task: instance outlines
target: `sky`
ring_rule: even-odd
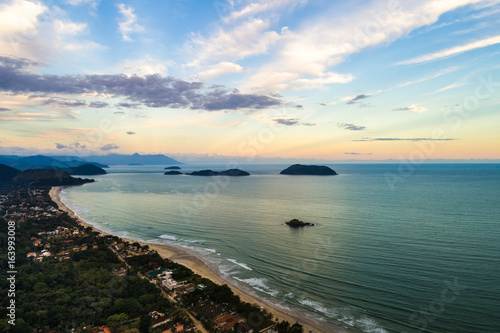
[[[242,158],[249,162],[275,158],[337,161],[473,159],[477,160],[500,159],[500,112],[500,0],[358,0],[348,1],[326,0],[133,0],[129,1],[71,0],[0,0],[0,154],[100,155],[107,154],[165,154],[186,161],[209,159]]]

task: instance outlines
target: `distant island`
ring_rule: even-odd
[[[211,170],[206,170],[196,171],[189,174],[187,175],[198,176],[248,176],[251,174],[247,172],[239,169],[230,169],[223,171],[219,172]]]
[[[172,171],[165,172],[164,175],[182,175],[180,174],[195,176],[248,176],[251,174],[247,172],[239,169],[228,169],[228,170],[217,172],[219,171],[207,170],[196,171],[189,173],[183,173],[174,170]]]
[[[289,175],[338,175],[334,170],[326,166],[307,165],[295,164],[281,171],[280,174]]]
[[[165,175],[180,175],[184,173],[178,171],[172,170],[173,171],[168,171],[163,174]]]
[[[296,219],[293,219],[285,223],[287,225],[293,227],[299,227],[310,226],[314,226],[314,224],[308,222],[304,222],[300,220]]]
[[[182,168],[178,166],[168,166],[170,167],[166,167],[163,169],[168,170],[178,170]]]

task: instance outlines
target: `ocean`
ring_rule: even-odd
[[[278,173],[289,165],[241,165],[237,167],[253,174],[248,177],[220,177],[164,176],[163,166],[112,166],[107,175],[95,176],[96,182],[63,190],[60,198],[83,219],[101,229],[117,235],[150,242],[174,244],[195,253],[231,282],[271,303],[346,332],[500,332],[500,164],[426,164],[417,166],[392,164],[330,164],[339,176],[286,176]],[[294,217],[316,225],[295,230],[283,224]],[[182,167],[184,172],[206,169],[225,170],[226,165],[188,165]]]

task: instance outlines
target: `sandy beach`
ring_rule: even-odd
[[[199,258],[177,247],[169,245],[143,242],[132,239],[121,237],[124,241],[137,242],[143,245],[148,245],[150,249],[155,250],[163,257],[185,266],[201,276],[209,279],[218,284],[227,284],[233,291],[237,295],[245,302],[256,304],[261,307],[272,313],[274,317],[280,321],[285,320],[291,323],[299,322],[304,328],[304,332],[325,333],[334,331],[319,325],[307,319],[302,318],[294,314],[289,313],[282,309],[266,302],[244,291],[230,282],[226,280],[214,271],[209,265]],[[52,187],[49,193],[52,200],[58,205],[60,209],[66,212],[72,217],[78,220],[78,223],[85,227],[90,227],[95,231],[99,232],[106,235],[111,235],[111,234],[98,229],[87,223],[79,217],[61,201],[59,194],[63,187]]]

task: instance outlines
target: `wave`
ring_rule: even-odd
[[[243,263],[238,262],[236,259],[226,259],[229,261],[247,270],[253,271],[251,270],[254,270],[247,265]]]
[[[172,235],[164,234],[165,235],[160,235],[159,238],[168,240],[177,241],[177,237]]]
[[[236,277],[233,277],[233,278],[250,286],[257,290],[272,296],[275,297],[279,294],[278,290],[273,289],[266,285],[266,279],[260,278],[250,278],[244,279]]]
[[[347,325],[355,328],[367,333],[386,333],[388,332],[377,324],[376,320],[375,320],[364,315],[360,318],[356,318],[352,311],[348,309],[335,309],[337,310],[330,309],[324,306],[320,303],[306,299],[299,299],[298,302],[303,305],[312,309],[330,318],[334,319]]]

